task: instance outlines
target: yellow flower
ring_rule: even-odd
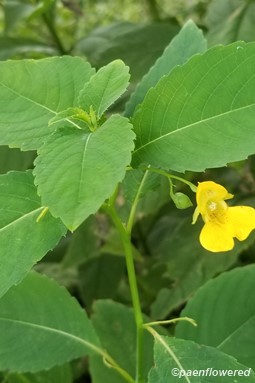
[[[233,195],[229,193],[223,186],[211,181],[206,181],[198,184],[196,195],[197,207],[193,216],[193,224],[195,223],[200,213],[205,224],[200,234],[200,242],[205,249],[213,252],[230,251],[234,246],[234,237],[241,241],[245,240],[253,229],[255,229],[255,211],[252,207],[244,206],[229,207],[225,201],[225,200],[233,198]]]

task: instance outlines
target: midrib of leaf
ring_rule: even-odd
[[[99,111],[102,105],[102,102],[106,93],[106,91],[108,87],[109,82],[110,82],[111,75],[110,73],[107,79],[106,84],[107,85],[105,85],[101,96],[101,100],[98,107],[98,109]],[[91,102],[92,100],[90,96],[89,94],[88,97],[90,100]],[[113,67],[111,73],[115,70],[114,69]],[[96,77],[96,74],[95,75]]]
[[[17,224],[15,223],[20,222],[31,215],[32,215],[36,212],[38,211],[38,213],[44,209],[44,207],[40,207],[40,208],[33,210],[28,213],[25,214],[13,221],[6,225],[0,229],[0,233],[7,229],[11,226]]]
[[[180,370],[185,370],[177,356],[174,352],[168,345],[158,332],[154,330],[151,326],[145,326],[146,330],[147,330],[152,334],[156,341],[157,341],[162,344],[162,345],[166,350],[170,356],[174,361]],[[185,373],[184,377],[187,382],[187,383],[191,383],[191,382],[186,374]]]
[[[249,322],[251,318],[255,318],[255,316],[252,317],[248,319],[244,322],[231,333],[216,347],[219,349],[221,349],[224,345],[224,344],[228,342],[228,340],[242,328],[245,324]]]
[[[135,150],[134,150],[133,154],[137,153],[139,150],[143,149],[148,146],[155,143],[156,142],[167,137],[193,127],[204,123],[205,122],[216,120],[221,117],[226,116],[239,111],[255,106],[255,102],[244,107],[242,107],[225,112],[212,117],[207,118],[190,124],[180,128],[174,130],[152,140],[147,142],[148,143],[144,144]]]
[[[89,133],[87,136],[83,152],[81,164],[80,170],[79,181],[79,186],[77,192],[77,203],[80,199],[81,191],[81,183],[82,175],[84,171],[85,165],[85,159],[88,143],[92,134],[93,133]],[[78,203],[76,209],[76,215],[78,211],[79,212],[80,207],[79,209]]]
[[[18,96],[23,98],[28,101],[44,109],[45,109],[50,112],[56,115],[57,113],[57,112],[52,110],[44,105],[39,103],[34,100],[33,100],[22,94],[9,87],[1,82],[0,81],[0,85],[1,85],[6,88],[13,93]]]
[[[96,346],[92,343],[88,342],[85,340],[79,337],[61,330],[54,328],[41,325],[29,322],[7,318],[4,318],[0,317],[0,321],[4,322],[8,322],[12,323],[26,327],[35,328],[46,332],[58,334],[73,340],[89,348],[98,354],[102,355],[103,350]]]

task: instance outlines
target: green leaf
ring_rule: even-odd
[[[254,29],[253,29],[255,18],[255,5],[253,1],[239,0],[227,0],[223,1],[219,0],[213,0],[208,6],[205,22],[209,30],[206,36],[209,44],[211,46],[221,43],[222,44],[228,44],[236,41],[243,40],[247,42],[254,40]]]
[[[126,167],[130,162],[134,136],[130,124],[127,119],[114,114],[104,124],[93,133],[89,134],[81,130],[67,128],[59,129],[46,140],[45,144],[39,151],[39,156],[35,162],[36,167],[35,171],[36,181],[44,206],[48,206],[53,215],[60,218],[72,232],[91,214],[95,213],[107,198],[113,193],[117,183],[124,178]]]
[[[97,234],[97,230],[96,221],[94,216],[89,216],[85,221],[75,232],[71,237],[69,245],[62,262],[62,266],[65,268],[72,267],[76,267],[84,263],[89,259],[95,256],[99,255],[99,247],[100,239]]]
[[[156,86],[149,91],[142,104],[135,114],[134,119],[134,129],[137,136],[133,165],[147,163],[155,166],[183,172],[187,170],[201,171],[207,168],[220,167],[226,165],[226,163],[240,160],[255,152],[254,120],[255,116],[255,95],[254,91],[255,81],[254,75],[251,69],[255,64],[255,43],[246,44],[241,42],[226,47],[220,46],[213,48],[202,55],[197,55],[181,67],[177,67],[167,76],[162,78]]]
[[[0,53],[0,60],[4,60],[12,58],[16,59],[18,57],[28,57],[26,56],[38,58],[38,55],[43,57],[57,55],[57,49],[41,42],[33,39],[21,37],[16,38],[4,36],[0,36],[0,44],[1,48]]]
[[[124,93],[128,86],[130,77],[129,72],[129,68],[120,60],[115,60],[99,70],[94,76],[92,76],[88,83],[86,83],[84,87],[81,91],[79,97],[79,103],[82,109],[89,112],[91,105],[96,112],[99,119],[102,115],[108,108],[111,105]]]
[[[1,100],[0,123],[0,144],[19,147],[25,150],[38,149],[42,144],[44,140],[51,132],[48,126],[48,121],[52,118],[59,112],[69,107],[77,105],[79,92],[94,72],[88,63],[79,58],[65,56],[61,57],[49,58],[38,60],[8,61],[0,63],[0,96]]]
[[[26,3],[19,1],[11,0],[7,0],[9,1],[6,1],[3,8],[4,8],[5,20],[5,32],[7,33],[11,31],[21,20],[27,18],[33,14],[39,7],[40,9],[40,4],[33,5],[33,4]]]
[[[25,278],[21,284],[10,289],[0,301],[0,336],[1,340],[0,347],[0,369],[3,370],[7,369],[12,372],[34,372],[50,368],[81,356],[94,353],[98,344],[97,338],[93,328],[84,311],[65,289],[46,277],[35,273],[31,273]]]
[[[155,365],[151,370],[149,376],[148,383],[164,383],[168,382],[193,383],[200,383],[204,382],[209,383],[226,383],[239,383],[244,382],[255,383],[255,376],[253,371],[245,366],[237,362],[234,358],[227,355],[214,348],[197,344],[193,342],[164,336],[161,336],[155,339],[154,355]],[[238,376],[237,371],[234,376],[234,373],[237,369],[243,371],[243,376]],[[183,376],[185,371],[187,376]]]
[[[169,315],[170,312],[179,307],[187,301],[191,295],[195,293],[197,289],[217,274],[226,270],[236,263],[238,255],[254,243],[254,234],[249,237],[245,242],[237,242],[233,250],[229,252],[213,253],[203,249],[199,241],[199,237],[202,226],[202,222],[192,225],[191,220],[192,213],[177,211],[173,207],[167,216],[165,215],[155,222],[153,227],[147,234],[147,244],[151,253],[158,262],[163,263],[167,266],[167,271],[164,272],[164,276],[172,280],[172,283],[158,291],[157,297],[151,307],[151,314],[153,318],[163,318]]]
[[[26,152],[22,152],[18,149],[13,148],[13,149],[8,148],[10,147],[4,146],[0,146],[0,173],[3,174],[9,172],[7,171],[16,170],[23,171],[28,169],[32,167],[35,156],[35,152],[30,151]]]
[[[77,43],[75,49],[75,53],[85,55],[92,64],[99,68],[116,59],[121,59],[130,67],[131,77],[132,81],[137,81],[148,71],[155,61],[162,53],[164,49],[179,30],[179,24],[169,21],[166,23],[138,24],[134,24],[126,22],[118,22],[95,29],[88,35]]]
[[[45,383],[43,382],[52,383],[73,383],[71,369],[69,365],[67,363],[66,365],[53,367],[52,369],[45,371],[41,371],[37,373],[31,374],[32,373],[20,374],[12,374],[8,375],[8,380],[7,378],[6,383]]]
[[[144,197],[149,192],[159,188],[160,184],[161,176],[155,173],[149,171],[145,171],[138,169],[130,169],[126,174],[122,184],[123,186],[125,198],[132,204],[136,198],[140,199]]]
[[[221,350],[236,357],[239,361],[255,369],[254,355],[255,341],[255,298],[254,294],[255,284],[255,265],[250,265],[245,267],[235,269],[220,276],[204,285],[190,301],[182,313],[182,315],[192,317],[199,324],[196,329],[190,327],[185,323],[178,324],[176,331],[176,336],[196,341],[200,343],[217,347]]]
[[[30,171],[26,172],[11,172],[6,175],[0,175],[0,204],[1,208],[0,223],[0,261],[1,265],[0,274],[0,297],[13,285],[20,282],[32,267],[38,261],[59,242],[61,236],[65,235],[66,230],[61,221],[55,219],[48,213],[37,223],[37,219],[43,209],[34,184],[33,174]]]
[[[125,115],[129,116],[133,115],[136,106],[142,102],[147,92],[150,88],[155,86],[162,76],[168,74],[175,66],[184,64],[190,57],[197,53],[203,53],[206,49],[206,42],[200,29],[199,30],[192,20],[189,20],[183,27],[179,33],[174,37],[161,56],[151,68],[138,85],[126,106]]]
[[[90,307],[93,302],[98,299],[113,298],[116,296],[120,282],[125,274],[125,261],[124,257],[118,256],[114,256],[106,254],[103,254],[98,257],[91,258],[79,268],[79,278],[80,282],[79,284],[81,296],[86,305],[86,307]]]
[[[104,300],[100,301],[97,301],[94,306],[94,313],[92,317],[92,322],[101,342],[103,348],[107,350],[112,357],[116,360],[118,364],[128,372],[131,376],[135,376],[136,364],[136,330],[133,310],[119,303],[108,300]],[[110,382],[113,383],[123,383],[126,381],[119,377],[113,369],[109,369],[97,356],[92,356],[90,369],[94,383]],[[152,351],[153,344],[152,337],[146,333],[144,335],[144,375],[146,376],[153,363],[152,358],[153,349]]]

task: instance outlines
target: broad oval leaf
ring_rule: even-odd
[[[76,300],[72,298],[65,289],[46,277],[33,272],[26,277],[18,286],[12,287],[0,301],[0,369],[16,372],[34,372],[50,368],[87,354],[93,354],[97,348],[99,343],[96,335],[91,323],[87,317],[85,311],[81,308]]]
[[[6,175],[0,175],[0,203],[1,207],[0,224],[0,261],[1,265],[0,274],[0,297],[13,285],[18,283],[22,280],[32,267],[36,263],[50,250],[56,246],[62,236],[66,234],[66,229],[60,220],[53,218],[49,212],[37,223],[37,219],[42,211],[41,203],[34,185],[34,179],[31,171],[25,172],[11,172]]]
[[[220,167],[225,165],[229,162],[245,159],[248,155],[255,153],[255,137],[254,130],[255,108],[255,79],[253,69],[255,65],[255,43],[247,43],[239,42],[226,47],[220,46],[213,48],[202,55],[197,55],[181,67],[175,68],[170,75],[162,78],[155,88],[150,90],[141,106],[137,111],[134,118],[134,129],[137,136],[133,165],[148,163],[155,166],[183,172],[187,170],[202,171],[206,168]]]
[[[163,336],[158,336],[155,342],[154,351],[155,367],[152,368],[149,375],[148,383],[164,383],[169,382],[192,383],[200,383],[204,382],[209,383],[246,383],[255,383],[255,376],[253,371],[245,366],[239,363],[232,357],[214,348],[175,338]],[[237,371],[242,371],[240,376]]]
[[[94,214],[108,197],[112,194],[117,183],[123,179],[126,171],[126,166],[130,163],[133,146],[134,134],[131,130],[132,126],[127,119],[114,114],[106,122],[93,133],[87,133],[83,130],[68,128],[59,129],[47,139],[44,145],[39,151],[39,156],[35,162],[36,183],[44,205],[48,207],[54,216],[60,217],[67,227],[72,231],[76,229],[90,214]]]
[[[98,117],[101,117],[102,115],[108,108],[115,101],[124,93],[128,86],[130,77],[129,72],[129,68],[120,60],[115,60],[99,70],[94,76],[92,76],[89,82],[85,84],[84,88],[81,91],[79,97],[79,102],[81,107],[88,112],[89,112],[91,105],[95,111]]]
[[[1,101],[0,122],[0,145],[8,145],[14,147],[19,147],[25,150],[37,149],[42,145],[43,141],[51,132],[48,126],[48,121],[52,118],[59,112],[73,106],[77,106],[79,92],[94,72],[90,65],[81,58],[64,56],[37,60],[8,61],[0,63],[0,97]]]
[[[235,269],[230,272],[223,274],[217,278],[205,284],[194,296],[183,311],[181,315],[191,317],[196,320],[198,324],[198,328],[193,328],[184,322],[177,325],[176,336],[196,341],[205,344],[217,347],[221,350],[234,356],[241,362],[255,369],[254,355],[255,343],[255,298],[254,294],[255,284],[255,265],[250,265],[245,267]]]
[[[189,20],[183,27],[179,33],[174,37],[168,46],[167,46],[162,55],[151,68],[147,74],[142,79],[131,96],[129,101],[126,106],[125,115],[130,116],[134,113],[135,107],[142,102],[147,92],[151,87],[155,86],[162,76],[170,73],[170,72],[175,66],[184,64],[190,57],[197,53],[203,53],[206,49],[206,41],[200,29],[196,26],[192,20]]]

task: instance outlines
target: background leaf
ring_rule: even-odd
[[[154,354],[155,362],[155,367],[150,371],[148,383],[166,383],[167,381],[185,383],[200,383],[204,382],[209,383],[213,383],[217,380],[218,383],[222,383],[226,382],[230,383],[237,382],[235,383],[248,382],[252,383],[255,382],[255,376],[252,370],[249,372],[247,367],[239,363],[232,357],[214,348],[179,339],[167,337],[161,337],[164,345],[157,340],[155,340]],[[195,371],[206,370],[211,367],[214,370],[241,370],[246,371],[247,376],[189,376],[187,377],[173,376],[173,371],[177,369],[190,370]],[[174,355],[176,359],[175,361],[172,355]]]
[[[79,58],[65,56],[38,60],[9,61],[0,63],[0,96],[1,100],[0,123],[0,144],[19,147],[25,150],[29,150],[38,149],[49,134],[48,121],[60,111],[77,104],[79,92],[94,72],[88,63]]]
[[[75,48],[75,53],[80,54],[85,54],[94,67],[101,67],[116,59],[121,59],[130,67],[131,77],[131,81],[137,81],[146,73],[163,51],[166,46],[175,34],[179,31],[179,25],[172,21],[167,23],[136,24],[125,22],[118,22],[105,26],[94,29],[89,35],[79,41]]]
[[[90,307],[95,299],[114,298],[121,280],[125,274],[125,261],[124,257],[105,254],[103,254],[98,257],[92,258],[82,265],[81,265],[79,269],[80,291],[82,298],[85,303],[86,307]]]
[[[0,204],[1,208],[0,223],[0,261],[2,266],[0,270],[0,297],[13,285],[20,282],[25,276],[35,263],[39,261],[43,256],[57,244],[60,239],[67,232],[62,223],[54,218],[48,213],[39,222],[35,222],[43,209],[34,184],[34,180],[31,171],[25,172],[11,172],[6,175],[0,175]]]
[[[129,83],[129,68],[120,60],[115,60],[99,70],[89,81],[80,92],[79,99],[80,106],[86,111],[89,112],[91,105],[99,118],[102,115],[114,101],[116,101],[125,91]]]
[[[177,67],[167,76],[162,78],[156,86],[149,91],[142,104],[135,114],[133,123],[135,132],[137,136],[133,164],[137,166],[142,163],[183,172],[187,170],[201,171],[207,168],[220,167],[229,162],[241,160],[254,153],[255,141],[254,131],[255,99],[253,90],[255,81],[253,72],[251,68],[255,65],[255,43],[236,43],[226,47],[221,46],[213,48],[202,55],[197,55],[181,67]]]
[[[255,40],[255,35],[253,26],[255,19],[255,4],[253,1],[237,0],[227,0],[223,1],[219,0],[212,0],[208,6],[205,19],[206,26],[210,29],[206,36],[209,45],[212,46],[220,43],[223,44],[228,44],[238,40],[251,41]]]
[[[1,48],[0,53],[0,60],[13,59],[29,56],[30,57],[38,58],[38,56],[41,58],[49,56],[57,55],[57,50],[53,47],[40,41],[34,39],[22,37],[17,37],[17,38],[5,36],[0,36],[0,44]]]
[[[255,368],[254,356],[255,322],[255,300],[254,296],[255,280],[255,265],[251,265],[244,267],[235,269],[230,272],[224,274],[204,285],[190,301],[182,313],[182,315],[191,317],[197,321],[198,325],[196,329],[190,327],[185,323],[178,324],[176,331],[176,336],[197,341],[197,342],[217,347],[221,350],[230,354],[249,367]]]
[[[44,276],[35,273],[31,273],[17,286],[10,289],[0,301],[0,336],[1,340],[0,349],[0,369],[18,372],[35,372],[44,369],[48,369],[58,364],[62,364],[70,360],[84,355],[93,353],[93,347],[98,345],[98,341],[93,328],[85,313],[74,299],[72,299],[66,290]]]
[[[132,376],[135,376],[136,360],[135,352],[136,346],[136,331],[133,311],[125,306],[109,300],[104,300],[102,301],[97,301],[94,306],[94,313],[92,317],[92,323],[98,335],[103,348],[105,348],[109,353],[119,364],[123,368]],[[93,379],[93,383],[111,382],[112,383],[124,383],[125,381],[117,375],[117,374],[113,369],[109,369],[97,356],[91,356],[91,366],[90,368]],[[152,364],[152,348],[153,344],[152,337],[146,333],[144,335],[144,371],[145,377]]]
[[[137,86],[126,106],[125,112],[126,116],[131,116],[134,112],[136,106],[142,102],[148,90],[157,84],[161,77],[169,73],[175,66],[184,64],[190,57],[197,53],[203,53],[206,49],[207,44],[201,31],[197,27],[192,20],[189,20],[182,28],[180,32],[174,37],[168,46],[167,46],[162,55],[155,63]]]
[[[5,146],[0,146],[0,173],[2,174],[7,173],[7,172],[12,170],[23,171],[33,166],[33,162],[36,154],[32,151],[23,152],[16,148],[10,149],[9,147]]]
[[[52,369],[44,371],[41,371],[37,373],[33,374],[29,373],[23,374],[10,374],[7,379],[5,383],[45,383],[43,382],[52,383],[73,383],[71,369],[69,365],[67,363],[66,365],[58,366],[52,368]]]
[[[95,213],[107,198],[112,194],[117,183],[124,178],[126,167],[130,162],[134,136],[130,124],[127,119],[114,114],[106,122],[93,133],[88,134],[80,129],[60,129],[50,136],[43,147],[39,151],[39,156],[35,162],[36,167],[35,171],[36,181],[44,206],[48,206],[53,215],[61,218],[68,228],[73,231],[91,214]]]

